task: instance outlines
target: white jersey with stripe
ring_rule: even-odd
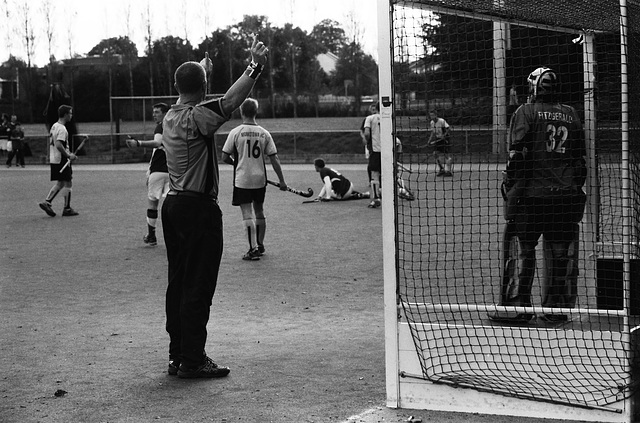
[[[266,173],[265,156],[270,156],[277,153],[276,146],[270,133],[259,125],[253,124],[243,124],[231,130],[222,149],[223,152],[233,157],[235,162],[234,175],[234,186],[238,188],[249,189],[258,189],[266,186]]]
[[[68,132],[65,126],[58,122],[55,122],[52,126],[50,132],[49,146],[50,154],[50,164],[60,164],[62,160],[62,154],[55,145],[55,141],[60,141],[64,147],[68,154],[70,153],[69,149],[68,140]]]

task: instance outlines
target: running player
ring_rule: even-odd
[[[165,103],[158,103],[153,105],[152,110],[152,114],[153,118],[156,123],[153,140],[139,140],[129,137],[126,141],[128,148],[136,148],[141,146],[154,148],[150,161],[146,180],[147,190],[148,206],[146,213],[147,229],[148,233],[143,236],[143,242],[151,246],[157,245],[156,229],[158,214],[158,208],[160,200],[165,197],[169,189],[169,177],[166,158],[166,153],[162,144],[162,121],[170,107]]]
[[[232,205],[241,207],[244,228],[249,245],[249,250],[242,256],[243,260],[259,260],[265,253],[264,241],[266,229],[266,219],[263,205],[265,197],[267,180],[265,161],[265,156],[269,157],[271,164],[279,179],[280,189],[284,191],[287,189],[276,147],[271,135],[268,131],[256,123],[256,118],[259,104],[256,99],[248,98],[240,106],[242,124],[230,131],[222,150],[222,161],[234,166],[234,184]]]
[[[528,76],[529,92],[529,103],[521,106],[517,109],[510,123],[509,140],[509,157],[502,189],[505,205],[506,224],[504,238],[503,278],[501,284],[500,305],[519,306],[532,306],[531,294],[536,264],[536,247],[539,239],[542,235],[545,260],[545,276],[542,283],[542,307],[572,308],[576,305],[579,240],[579,223],[583,216],[586,198],[582,188],[585,182],[587,171],[585,158],[586,152],[583,129],[579,116],[573,107],[558,102],[558,77],[554,71],[545,67],[539,67]],[[513,321],[529,321],[535,316],[529,313],[500,312],[488,315],[492,320]],[[553,322],[564,322],[568,320],[567,314],[553,313],[540,316],[542,320]]]
[[[318,158],[314,160],[314,164],[316,172],[320,173],[320,177],[324,184],[317,198],[317,201],[346,200],[354,199],[369,198],[369,192],[362,193],[355,191],[353,183],[336,170],[327,167],[323,159]]]
[[[71,162],[77,159],[75,154],[70,151],[69,146],[69,134],[64,124],[70,122],[73,116],[73,110],[71,106],[65,105],[61,105],[58,109],[59,120],[52,125],[49,136],[50,164],[50,180],[56,182],[50,190],[45,200],[39,204],[40,208],[52,217],[56,216],[51,203],[58,193],[63,192],[64,205],[62,216],[75,216],[79,214],[70,206],[72,187],[72,169]]]

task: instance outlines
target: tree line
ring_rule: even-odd
[[[106,121],[110,119],[109,96],[176,96],[173,77],[175,69],[182,63],[189,60],[198,61],[208,52],[215,67],[208,88],[209,93],[224,93],[246,68],[250,57],[248,53],[254,34],[270,48],[268,66],[257,82],[252,95],[265,103],[261,107],[266,117],[294,117],[332,115],[359,115],[361,97],[376,94],[378,90],[377,65],[373,57],[363,51],[361,42],[356,34],[350,39],[339,23],[329,19],[319,22],[309,33],[289,23],[281,27],[271,25],[265,16],[245,15],[242,21],[214,31],[195,47],[186,39],[172,35],[153,40],[149,36],[142,56],[128,36],[119,36],[101,40],[83,57],[58,61],[52,57],[49,64],[39,69],[19,58],[12,56],[0,67],[0,78],[18,81],[9,88],[16,93],[4,93],[0,101],[0,110],[20,114],[22,122],[40,122],[52,84],[62,84],[70,95],[78,121]],[[329,94],[353,97],[354,101],[347,109],[320,109],[320,97]],[[327,73],[321,67],[317,59],[318,55],[328,52],[335,54],[337,58],[334,71]],[[85,59],[91,57],[98,59],[88,64]]]

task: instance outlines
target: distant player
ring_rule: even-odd
[[[327,167],[323,159],[319,158],[314,160],[315,169],[320,175],[320,177],[324,184],[317,198],[318,201],[345,200],[367,198],[369,198],[369,192],[363,193],[356,191],[355,192],[353,183],[336,170]]]
[[[263,206],[266,190],[267,179],[265,161],[265,157],[269,157],[272,166],[279,179],[280,189],[284,191],[287,187],[283,174],[275,143],[268,131],[256,123],[256,119],[259,103],[254,99],[248,98],[240,105],[240,111],[243,121],[241,125],[231,130],[222,149],[222,161],[234,166],[234,183],[232,205],[241,207],[244,228],[249,246],[247,253],[243,256],[243,260],[259,260],[265,253],[264,241],[266,230],[266,219]]]
[[[165,197],[169,190],[169,177],[166,158],[166,153],[162,144],[162,121],[170,107],[165,103],[158,103],[153,105],[152,110],[153,118],[156,123],[153,140],[139,140],[132,138],[126,140],[128,148],[147,147],[154,148],[147,173],[147,189],[148,207],[146,211],[147,230],[147,234],[143,236],[143,242],[151,246],[157,245],[156,229],[158,216],[158,209],[160,200]]]
[[[56,182],[49,192],[45,200],[38,205],[51,217],[57,216],[52,207],[52,202],[58,193],[62,192],[64,200],[64,205],[62,216],[75,216],[79,214],[70,206],[72,187],[72,168],[71,163],[78,157],[69,150],[69,134],[65,126],[73,118],[73,111],[71,106],[65,105],[61,105],[58,109],[59,120],[53,124],[50,131],[49,140],[50,180]]]
[[[396,181],[398,188],[398,197],[404,199],[411,201],[415,199],[414,195],[410,190],[407,183],[403,179],[401,173],[403,171],[410,171],[404,167],[401,161],[403,152],[402,145],[400,139],[396,137],[395,139],[396,153]]]
[[[377,103],[371,107],[372,114],[366,117],[364,124],[364,135],[366,140],[369,153],[368,172],[370,173],[371,201],[368,208],[377,208],[381,206],[381,148],[380,123],[379,104]]]
[[[428,141],[428,145],[434,147],[433,155],[436,161],[438,168],[437,176],[452,177],[452,158],[450,152],[450,126],[445,119],[438,117],[436,109],[429,112],[430,118],[430,129],[431,133]]]
[[[543,235],[543,248],[545,259],[545,273],[541,287],[543,307],[573,308],[576,303],[577,287],[579,239],[579,223],[583,216],[586,198],[582,188],[585,182],[587,171],[585,158],[586,152],[583,129],[579,116],[573,107],[557,102],[558,78],[554,71],[544,66],[533,71],[528,77],[529,91],[529,103],[518,107],[511,121],[509,135],[509,157],[502,189],[505,205],[506,224],[504,238],[503,278],[501,284],[500,305],[519,306],[532,306],[531,294],[536,265],[536,248],[539,238]],[[535,315],[527,313],[500,312],[488,315],[492,320],[513,321],[530,321]],[[551,322],[564,322],[569,319],[564,313],[543,314],[540,319]]]

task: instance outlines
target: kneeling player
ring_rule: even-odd
[[[324,184],[317,198],[320,201],[343,200],[369,198],[369,192],[361,193],[354,190],[353,183],[336,170],[331,168],[326,167],[324,160],[320,158],[314,160],[315,171],[320,173],[320,176]]]

